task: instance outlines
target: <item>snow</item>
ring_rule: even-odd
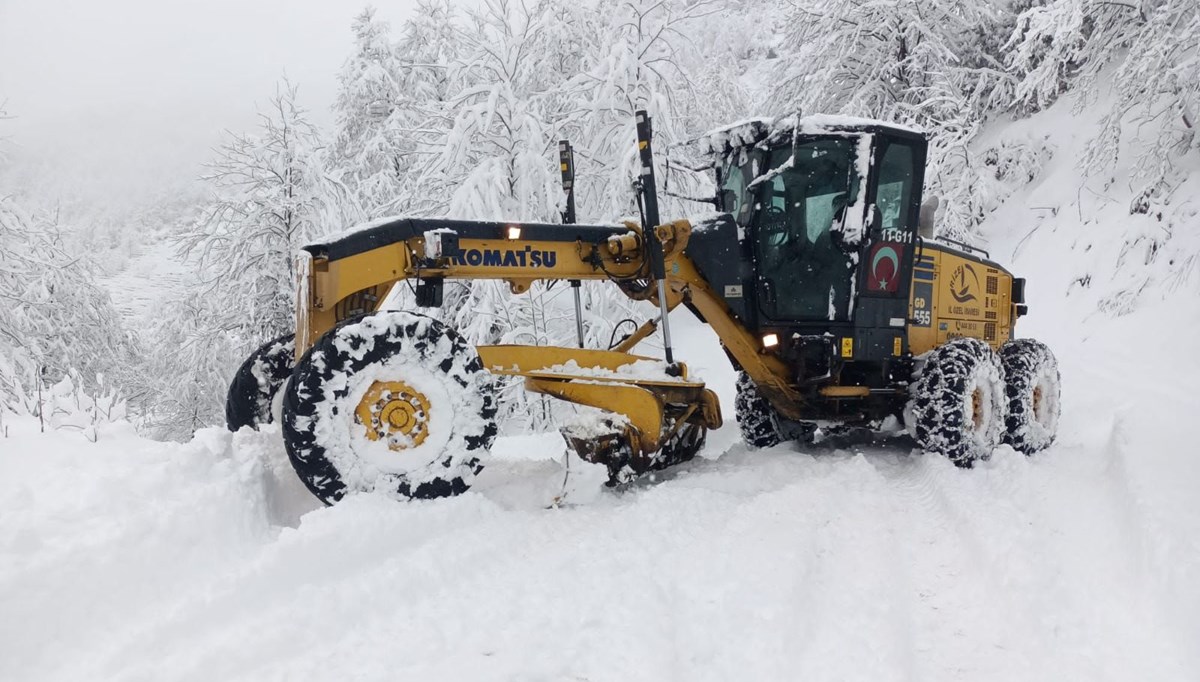
[[[1200,465],[1196,442],[1200,259],[1200,168],[1194,154],[1179,161],[1172,202],[1139,195],[1129,159],[1083,178],[1077,163],[1105,105],[1074,110],[1066,99],[1045,113],[992,128],[979,144],[1049,137],[1032,184],[998,202],[987,223],[994,258],[1028,281],[1030,315],[1017,323],[1017,334],[1045,341],[1058,355],[1063,384],[1059,440],[1028,459],[1005,446],[971,470],[957,469],[941,455],[915,452],[903,438],[883,445],[830,436],[818,445],[750,451],[739,440],[732,410],[733,374],[716,338],[682,307],[671,314],[677,355],[722,398],[727,426],[711,434],[700,458],[618,493],[603,488],[604,468],[567,458],[557,433],[501,437],[469,493],[456,498],[412,503],[366,493],[324,508],[295,477],[274,426],[259,432],[203,429],[186,445],[149,441],[123,423],[40,431],[35,418],[4,416],[0,435],[0,680],[324,680],[329,679],[578,680],[1195,680],[1200,668]],[[125,313],[152,312],[162,290],[134,287],[144,276],[132,269],[112,287],[135,290]],[[597,428],[596,414],[583,410],[574,424]],[[152,257],[136,266],[159,278]]]
[[[801,134],[823,134],[849,128],[876,126],[884,126],[915,134],[922,133],[918,129],[905,125],[881,120],[841,115],[817,114],[800,117],[798,120],[793,117],[785,123],[794,128]]]
[[[668,365],[665,361],[657,360],[642,359],[618,366],[614,371],[600,366],[582,367],[574,360],[537,370],[538,373],[558,374],[566,376],[618,380],[643,380],[659,382],[694,383],[698,380],[693,376],[686,378],[672,375],[667,372]]]
[[[389,215],[376,218],[372,220],[363,222],[336,232],[332,232],[321,236],[319,240],[310,245],[317,245],[330,244],[355,235],[359,233],[383,226],[391,223],[407,219],[412,216],[394,215]]]
[[[472,490],[459,498],[413,503],[360,494],[327,509],[313,500],[291,472],[276,429],[232,434],[209,428],[185,445],[146,441],[123,424],[101,427],[95,444],[69,430],[38,434],[36,420],[10,420],[0,448],[0,633],[0,679],[240,680],[373,679],[657,679],[1190,680],[1200,665],[1200,553],[1200,468],[1191,416],[1200,411],[1200,396],[1163,376],[1200,376],[1192,346],[1200,311],[1166,301],[1122,317],[1095,316],[1081,301],[1061,298],[1023,258],[1013,268],[1030,276],[1031,315],[1018,328],[1057,349],[1064,380],[1062,436],[1050,450],[1029,459],[1004,446],[974,470],[960,470],[939,455],[912,453],[908,447],[836,443],[748,452],[730,426],[714,433],[702,458],[621,494],[602,489],[603,469],[572,460],[565,507],[546,509],[563,491],[562,442],[555,433],[501,438]],[[731,375],[715,341],[683,310],[674,313],[679,350],[728,401]],[[1157,352],[1142,353],[1149,329]]]
[[[802,117],[790,116],[780,118],[766,117],[747,118],[712,130],[698,137],[701,150],[709,154],[724,154],[732,148],[751,145],[779,133],[793,133],[803,135],[820,135],[844,132],[848,129],[876,126],[888,127],[918,135],[921,131],[906,125],[880,120],[840,115],[817,114]]]

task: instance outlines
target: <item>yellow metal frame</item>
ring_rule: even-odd
[[[601,243],[460,239],[461,250],[519,250],[540,252],[540,267],[530,258],[515,266],[471,265],[447,259],[427,260],[424,239],[417,237],[331,261],[317,257],[309,264],[304,299],[298,301],[297,357],[338,322],[338,304],[363,291],[383,289],[407,278],[496,279],[507,281],[514,292],[523,293],[537,280],[580,280],[633,279],[645,276],[644,234],[637,224],[627,224],[630,231]],[[611,352],[565,348],[479,347],[485,365],[495,373],[525,376],[527,389],[627,415],[637,429],[645,451],[656,449],[661,437],[664,404],[695,404],[701,408],[687,418],[715,428],[722,422],[717,397],[697,382],[620,381],[542,373],[536,371],[575,359],[581,367],[615,367],[642,359],[626,352],[656,329],[656,321],[646,323]],[[655,232],[664,247],[669,310],[686,300],[714,330],[724,345],[763,393],[786,417],[801,418],[802,396],[790,385],[788,365],[764,349],[760,339],[742,326],[684,253],[692,226],[683,220],[655,227]],[[626,292],[657,304],[657,293],[652,289],[644,293]]]
[[[514,266],[470,265],[447,258],[427,260],[424,239],[417,237],[335,260],[314,258],[307,268],[307,279],[298,304],[297,357],[339,321],[339,304],[364,291],[380,291],[406,278],[497,279],[507,281],[514,293],[523,293],[537,280],[629,280],[645,276],[644,235],[639,225],[628,224],[629,232],[600,243],[460,239],[461,251],[518,250],[541,253],[537,264],[531,257]],[[703,383],[688,380],[686,365],[679,363],[680,376],[669,381],[617,375],[596,376],[594,372],[569,373],[550,369],[574,360],[582,368],[604,368],[615,372],[620,367],[647,358],[626,352],[656,329],[657,322],[649,321],[611,351],[553,347],[483,346],[477,349],[486,368],[499,375],[523,376],[528,390],[626,415],[633,427],[637,448],[644,453],[656,451],[679,423],[665,426],[669,410],[677,422],[694,422],[716,429],[722,422],[719,400]],[[744,329],[683,253],[692,229],[688,221],[679,221],[654,228],[666,255],[668,307],[672,309],[687,299],[708,322],[733,354],[767,394],[776,396],[780,405],[799,401],[799,397],[787,383],[787,367],[781,360],[765,353],[758,338]],[[626,292],[657,303],[657,294],[651,290],[642,294]]]
[[[924,269],[933,273],[928,287],[919,287],[919,280],[914,279],[910,301],[908,338],[910,352],[915,355],[924,353],[956,337],[968,337],[980,339],[997,349],[1012,337],[1014,318],[1011,297],[1013,278],[1006,270],[985,260],[967,255],[937,243],[925,242],[917,255],[927,263]],[[931,300],[924,300],[919,292],[926,288],[932,295]],[[927,318],[928,325],[921,324]]]
[[[333,261],[313,258],[298,306],[297,356],[338,322],[339,304],[357,295],[355,302],[407,278],[504,279],[515,293],[524,293],[537,280],[616,280],[629,296],[658,303],[655,289],[635,290],[621,282],[646,278],[645,236],[639,225],[627,224],[629,231],[599,243],[460,238],[461,251],[522,251],[541,255],[504,266],[462,263],[449,258],[427,259],[424,238],[416,237]],[[667,404],[700,406],[685,418],[714,428],[722,423],[717,399],[702,383],[686,381],[686,367],[680,364],[685,381],[659,381],[565,373],[548,369],[575,360],[581,368],[601,367],[612,370],[644,358],[627,352],[656,330],[657,321],[651,319],[611,351],[548,347],[488,346],[477,348],[487,368],[498,375],[523,376],[529,390],[627,415],[645,452],[655,450],[661,442]],[[918,300],[916,285],[910,298],[910,320],[920,309],[929,311],[930,325],[907,324],[908,348],[916,356],[958,336],[975,336],[997,347],[1012,334],[1011,274],[991,263],[927,241],[919,252],[927,270],[934,271],[930,300]],[[792,384],[789,365],[763,347],[761,339],[743,326],[684,252],[692,230],[688,221],[678,221],[653,228],[664,247],[669,310],[686,301],[711,326],[727,351],[754,382],[760,392],[785,418],[804,420],[805,400]],[[862,399],[870,393],[861,387],[826,386],[818,392],[826,399]],[[844,338],[841,349],[843,356],[853,356],[853,339]],[[971,275],[970,281],[949,275],[960,270]],[[343,315],[351,305],[341,305]]]

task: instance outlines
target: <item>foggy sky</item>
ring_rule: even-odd
[[[368,1],[316,0],[0,0],[0,101],[16,119],[1,123],[0,134],[19,146],[21,156],[40,160],[50,157],[131,183],[152,181],[165,175],[188,173],[207,157],[225,129],[243,130],[254,124],[256,108],[269,98],[283,74],[299,87],[300,98],[319,123],[327,123],[339,68],[352,49],[350,23]],[[414,0],[379,0],[374,3],[396,30],[407,15]]]

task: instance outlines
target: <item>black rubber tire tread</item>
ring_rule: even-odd
[[[413,313],[376,312],[343,321],[321,337],[298,362],[284,396],[282,431],[288,455],[301,480],[320,499],[330,505],[350,492],[336,466],[330,460],[318,434],[320,417],[317,408],[332,380],[348,377],[373,365],[400,355],[421,357],[424,370],[445,374],[445,379],[482,396],[482,405],[478,415],[484,424],[481,432],[463,435],[465,453],[449,452],[440,463],[447,470],[444,476],[422,481],[414,485],[401,475],[391,475],[395,492],[401,497],[428,499],[458,495],[466,491],[477,473],[483,469],[477,457],[490,448],[498,432],[495,381],[485,370],[475,349],[452,329],[430,317]],[[360,354],[366,341],[350,332],[367,317],[393,315],[388,334],[374,336],[371,348]],[[450,342],[450,352],[439,358],[434,350],[440,338]],[[345,398],[349,389],[344,387],[333,391],[333,400]],[[358,358],[337,347],[339,342],[351,345]],[[464,377],[454,371],[456,360],[465,362],[462,366]],[[338,418],[354,418],[344,414]]]
[[[1003,429],[1005,400],[1003,389],[1003,376],[997,355],[986,343],[974,338],[955,338],[930,352],[913,387],[907,413],[910,429],[918,445],[928,452],[941,452],[957,465],[969,468],[975,461],[989,457],[994,447],[1000,444]],[[973,437],[967,426],[973,415],[967,415],[966,398],[968,385],[979,376],[991,398],[992,414],[987,431],[978,438]]]
[[[239,368],[231,382],[227,394],[225,411],[227,427],[231,432],[246,426],[254,428],[273,421],[272,404],[277,393],[291,375],[294,362],[294,334],[285,334],[263,345],[248,357]]]
[[[745,443],[753,448],[765,448],[774,446],[785,440],[780,418],[777,412],[759,392],[753,381],[745,371],[739,371],[736,382],[735,417]]]
[[[1044,449],[1053,443],[1056,438],[1061,380],[1056,358],[1046,345],[1033,339],[1012,339],[1000,348],[1000,357],[1005,379],[1007,404],[1004,441],[1018,451],[1028,455]],[[1033,398],[1035,383],[1043,373],[1047,374],[1054,385],[1049,417],[1050,426],[1049,430],[1037,423],[1034,414]]]

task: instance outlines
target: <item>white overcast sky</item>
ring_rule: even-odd
[[[318,0],[0,0],[0,101],[16,119],[5,123],[2,133],[32,157],[78,158],[89,166],[135,167],[131,175],[181,171],[205,159],[224,129],[244,129],[253,124],[257,105],[265,102],[284,73],[300,88],[301,99],[320,123],[328,121],[337,70],[352,48],[350,23],[368,1]],[[378,0],[373,3],[396,30],[409,13],[414,0]]]

